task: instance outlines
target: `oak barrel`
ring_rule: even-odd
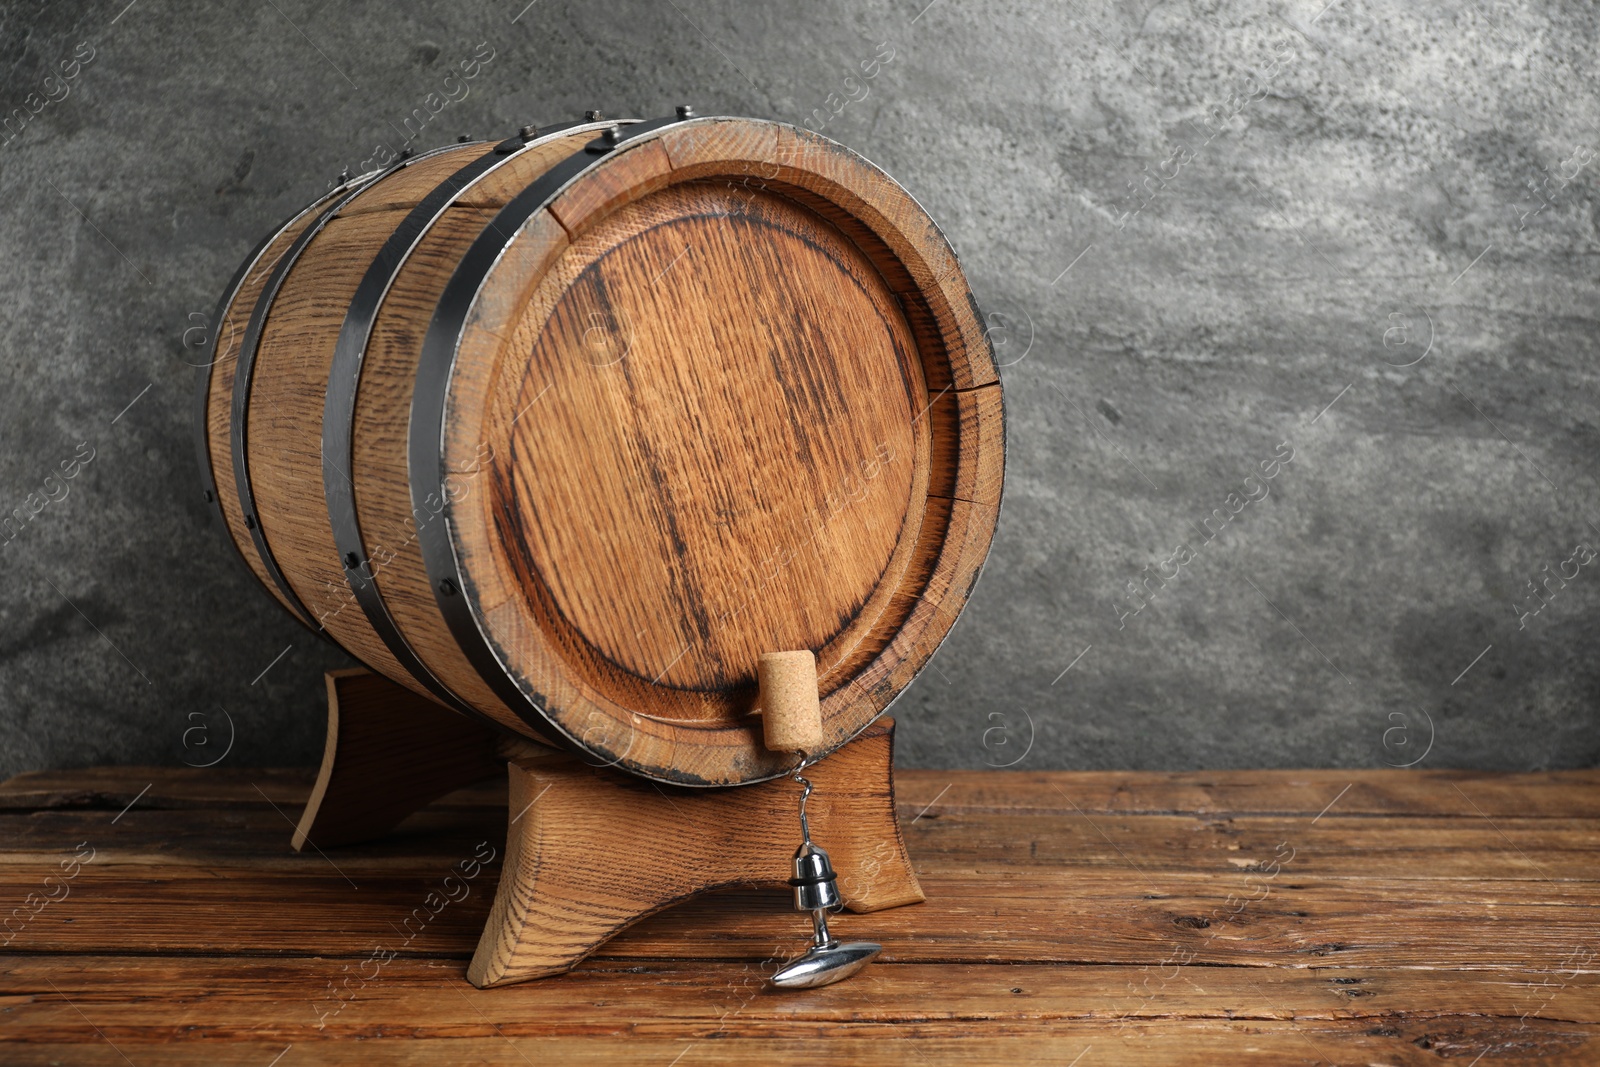
[[[800,757],[763,748],[756,675],[762,653],[809,648],[817,656],[826,751],[843,744],[880,714],[927,662],[967,600],[995,533],[1004,469],[1003,399],[984,325],[955,255],[924,209],[882,170],[830,140],[779,122],[695,115],[686,108],[667,120],[577,122],[445,147],[341,183],[269,236],[240,267],[216,314],[198,440],[206,493],[249,568],[284,608],[376,671],[454,710],[658,781],[713,787],[764,780],[793,769]]]

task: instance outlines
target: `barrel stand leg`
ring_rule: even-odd
[[[638,920],[698,893],[733,885],[786,886],[798,833],[799,784],[787,779],[736,788],[709,790],[662,786],[615,771],[592,767],[571,756],[554,753],[511,760],[508,843],[494,904],[466,976],[481,989],[567,972],[612,936]],[[813,835],[832,855],[846,908],[869,912],[925,900],[908,858],[895,815],[892,778],[892,720],[881,720],[852,742],[805,772],[816,788],[807,808]]]
[[[449,792],[500,773],[505,760],[496,754],[495,736],[486,728],[364,668],[326,672],[329,708],[326,745],[318,778],[297,825],[291,844],[297,850],[356,843],[381,837],[410,814]]]
[[[328,672],[329,720],[323,764],[292,840],[297,850],[371,841],[438,797],[507,769],[509,784],[507,848],[494,902],[467,977],[482,989],[567,972],[612,936],[640,919],[701,892],[732,886],[786,886],[798,832],[799,784],[787,779],[728,789],[694,789],[664,786],[534,745],[503,742],[487,729],[365,669]],[[895,815],[892,773],[893,721],[885,718],[805,773],[816,789],[807,808],[813,836],[832,856],[844,905],[854,912],[869,912],[923,901]]]

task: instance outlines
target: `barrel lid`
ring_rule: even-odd
[[[729,785],[775,777],[797,765],[798,755],[763,749],[755,668],[762,652],[807,648],[817,653],[827,749],[838,747],[880,714],[926,662],[960,612],[994,535],[1005,446],[999,387],[982,323],[953,253],[923,209],[882,171],[833,142],[783,124],[752,119],[704,118],[622,126],[542,177],[491,221],[452,279],[427,334],[411,422],[413,498],[444,519],[418,527],[437,600],[458,640],[505,697],[599,762],[677,785]]]

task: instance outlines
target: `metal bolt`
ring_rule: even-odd
[[[615,145],[619,141],[621,133],[619,126],[613,126],[606,129],[602,135],[604,141],[610,145]]]
[[[538,137],[539,133],[539,128],[535,125],[530,124],[522,126],[519,130],[519,135],[522,141],[527,142],[531,141]]]
[[[466,143],[470,140],[469,135],[462,134],[457,136],[457,143]]]
[[[458,592],[458,588],[451,578],[445,578],[440,581],[439,586],[440,592],[446,596],[454,596]]]
[[[585,120],[591,122],[601,121],[603,117],[603,111],[597,110],[589,110],[585,112]]]
[[[695,117],[694,108],[690,105],[678,105],[676,108],[676,113],[679,119],[687,119]]]

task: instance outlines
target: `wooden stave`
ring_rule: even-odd
[[[274,275],[320,217],[412,162],[410,155],[388,167],[351,178],[346,176],[268,235],[249,255],[234,276],[220,301],[208,349],[210,358],[197,382],[199,417],[195,441],[204,491],[211,493],[208,502],[217,506],[217,517],[231,546],[246,568],[290,616],[320,639],[335,643],[320,627],[314,625],[295,595],[285,586],[270,554],[264,557],[245,519],[247,510],[233,454],[235,427],[232,412],[236,372],[251,330],[249,325],[271,288]],[[238,350],[232,350],[235,314],[242,315],[246,325],[237,331],[241,339]],[[232,373],[223,367],[230,381],[225,383],[218,365],[231,360]],[[228,325],[229,351],[222,352],[223,325]],[[264,256],[276,246],[277,253],[264,263]],[[256,291],[251,299],[241,300],[252,287]]]
[[[247,445],[250,407],[260,343],[269,318],[302,255],[331,222],[356,201],[382,186],[384,182],[402,171],[460,147],[454,144],[402,159],[368,181],[354,185],[348,193],[335,200],[306,226],[275,264],[253,310],[236,361],[230,420],[234,480],[245,525],[258,558],[289,608],[312,632],[323,632],[324,627],[314,623],[301,595],[291,584],[266,539],[263,519],[255,501],[254,479]]]
[[[365,350],[379,308],[414,247],[465,182],[498,161],[492,151],[467,162],[428,195],[408,214],[377,252],[357,288],[335,341],[321,423],[324,499],[336,551],[343,566],[347,585],[370,626],[405,673],[439,703],[465,715],[476,717],[478,713],[442,684],[406,641],[376,589],[376,577],[356,513],[354,484],[343,473],[352,470],[354,416]]]
[[[734,784],[740,784],[742,783],[719,782],[713,781],[697,782],[692,780],[688,780],[681,776],[673,775],[669,773],[662,775],[655,775],[645,774],[646,777],[656,777],[662,781],[667,781],[682,785],[685,784],[700,784],[711,785]],[[958,605],[953,613],[947,609],[942,609],[941,614],[948,614],[952,616],[950,621],[953,622],[953,615],[959,612],[961,606],[964,606],[966,599],[966,595],[970,586],[969,582],[966,588],[959,590]],[[533,721],[529,721],[530,716],[519,714],[519,716],[528,727],[533,729],[542,735],[545,739],[549,739],[549,733],[538,729]],[[578,743],[578,739],[563,735],[558,735],[556,740],[565,742],[581,749],[583,746]],[[941,629],[932,647],[937,647],[938,643],[942,642],[949,629],[948,625],[944,625]],[[429,693],[430,698],[442,703],[446,703],[447,706],[453,706],[458,710],[462,710],[462,706],[457,706],[456,702],[452,701],[440,701],[438,695]],[[992,543],[993,529],[993,525],[991,522],[989,526],[987,538],[984,545],[984,555],[987,551],[988,544]],[[499,669],[498,673],[500,677],[505,677],[509,680],[509,669],[498,663],[496,665]],[[403,683],[410,682],[413,689],[417,688],[416,679],[408,677],[406,678],[396,678],[395,680]],[[661,123],[655,123],[647,124],[649,127],[658,128],[676,121],[682,121],[681,120],[665,120]],[[542,719],[543,711],[533,704],[532,709],[535,713],[533,717],[537,719]],[[976,567],[972,568],[971,574],[974,579],[978,568],[981,568],[982,561],[980,557]],[[763,780],[766,778],[775,777],[777,774],[768,774],[760,778],[751,778],[745,780],[752,781]],[[431,572],[432,568],[429,568],[430,572],[428,576],[429,585],[437,589]],[[904,688],[904,683],[897,687],[894,695],[898,696],[899,692],[903,692]],[[1002,426],[1000,440],[1000,447],[1003,453],[1004,442],[1003,441],[1003,423]],[[638,769],[631,767],[624,767],[636,773],[641,773]],[[375,185],[380,178],[388,176],[385,174],[374,180],[371,184]],[[271,290],[269,289],[263,291],[263,300]],[[871,720],[861,724],[861,729],[869,725]],[[437,468],[443,468],[442,460],[437,463]],[[487,672],[491,678],[496,676],[495,672]],[[998,497],[997,496],[994,503],[996,510],[998,506]],[[578,168],[579,172],[586,173],[586,168]],[[403,262],[396,268],[396,272],[404,265]],[[476,710],[467,705],[467,710],[471,711]],[[620,757],[611,761],[614,762],[620,762]],[[554,193],[551,196],[544,199],[553,199]],[[444,299],[441,297],[441,307],[444,303]],[[383,673],[394,674],[391,670]],[[648,130],[641,130],[640,133],[649,132]],[[877,714],[881,714],[884,709],[880,709]],[[235,536],[234,540],[237,548],[237,539]],[[493,228],[492,224],[491,227],[486,228],[486,231]],[[343,645],[348,649],[344,642],[339,642]],[[985,341],[985,351],[987,351],[987,345]],[[230,530],[230,535],[233,535],[234,531]],[[609,755],[609,753],[600,753],[603,755]],[[502,723],[499,725],[503,726],[506,724]],[[995,393],[998,395],[998,388]],[[931,647],[928,652],[931,654]],[[935,605],[938,606],[942,608],[942,605]],[[564,184],[561,188],[565,188]],[[781,771],[777,773],[785,773]],[[557,192],[561,191],[558,188]],[[524,695],[519,693],[520,696]],[[330,517],[330,523],[332,522]]]
[[[240,264],[216,304],[208,327],[211,335],[205,347],[209,359],[199,369],[193,404],[194,414],[193,438],[201,480],[202,495],[213,522],[221,531],[237,560],[253,578],[257,577],[249,558],[233,536],[223,509],[221,491],[213,469],[210,418],[212,379],[220,354],[223,324],[231,322],[232,307],[239,300],[247,279],[261,266],[263,257],[269,248],[324,205],[368,178],[364,177],[336,185],[321,197],[300,209],[263,237]],[[306,622],[281,598],[274,596],[289,616],[302,625]]]
[[[265,268],[269,276],[248,308],[250,318],[258,323],[250,338],[252,346],[260,341],[261,324],[275,308],[283,287],[324,226],[338,218],[363,214],[358,198],[367,193],[381,193],[382,182],[418,162],[467,147],[491,148],[492,141],[449,145],[397,161],[388,168],[347,181],[329,191],[267,237],[239,268],[218,305],[231,308],[238,299],[241,279],[260,263],[262,253],[296,222],[308,222]],[[386,676],[431,700],[484,721],[504,733],[525,736],[531,733],[547,743],[551,740],[540,728],[542,721],[522,717],[512,727],[457,699],[452,700],[428,689],[413,673],[353,646],[352,634],[334,635],[322,626],[313,626],[303,602],[279,569],[262,521],[247,539],[245,522],[233,521],[223,506],[222,524],[229,541],[264,588],[303,626]],[[216,466],[218,453],[224,454],[230,479],[239,490],[237,505],[241,516],[255,512],[247,481],[236,476],[241,464],[248,473],[251,456],[247,420],[232,419],[241,380],[252,388],[259,369],[252,361],[245,375],[234,374],[234,389],[220,393],[215,374],[217,333],[212,340],[213,357],[200,380],[201,425],[197,437],[203,488],[213,492],[213,502],[221,503]],[[615,123],[587,120],[547,127],[522,145],[530,147],[576,127],[597,132]],[[215,447],[212,413],[221,406],[229,440],[240,442],[239,455]],[[514,150],[499,162],[509,162],[516,157]],[[516,138],[499,144],[504,149],[520,139]],[[243,403],[248,404],[251,388],[246,389]],[[396,266],[396,273],[406,265],[403,258]]]
[[[429,494],[444,501],[448,473],[443,462],[444,400],[461,324],[451,325],[455,314],[465,315],[481,278],[497,263],[501,252],[486,235],[516,231],[511,220],[536,211],[559,190],[586,171],[592,160],[587,145],[543,174],[499,212],[465,254],[446,287],[424,337],[415,385],[407,452],[412,509],[429,508]],[[464,609],[466,587],[448,531],[448,509],[445,505],[437,523],[420,524],[417,531],[428,584],[441,617],[469,661],[504,703],[515,709],[526,707],[543,719],[545,710],[517,685],[516,679],[484,640],[477,621]],[[631,125],[626,136],[635,136],[687,118],[682,116]],[[582,741],[557,731],[544,731],[564,747],[585,751]],[[421,479],[434,477],[433,485]]]
[[[494,694],[483,674],[472,667],[439,618],[416,537],[417,525],[408,493],[392,493],[391,486],[410,484],[404,454],[409,418],[387,428],[390,441],[384,442],[385,427],[370,425],[384,406],[367,403],[368,390],[363,389],[357,411],[356,452],[365,456],[353,472],[362,522],[384,522],[383,511],[394,502],[385,497],[405,498],[401,513],[410,534],[399,528],[391,509],[389,529],[400,543],[401,565],[383,567],[376,579],[385,599],[434,672],[465,700],[477,692],[473,705],[498,717],[502,727],[523,736],[547,726],[531,707],[520,714]],[[444,215],[419,245],[413,260],[433,260],[438,271],[430,288],[405,293],[416,280],[411,274],[426,274],[423,262],[399,280],[382,309],[365,357],[366,364],[388,362],[388,372],[412,391],[420,352],[410,329],[395,326],[390,307],[398,299],[409,303],[416,320],[425,324],[461,255],[493,216],[541,173],[587,142],[597,126],[604,128],[615,123],[584,123],[574,126],[586,132],[562,134],[525,154],[541,156],[532,165],[540,169],[509,174],[511,167],[493,171],[462,198],[460,213]],[[476,216],[476,226],[441,237],[468,213]],[[384,335],[392,329],[405,340],[394,344]]]
[[[511,138],[461,167],[423,197],[380,248],[349,307],[335,349],[325,401],[322,431],[326,507],[335,542],[352,592],[373,629],[406,673],[438,703],[503,730],[509,726],[503,717],[487,713],[459,695],[409,641],[378,586],[368,543],[363,535],[355,483],[346,479],[330,457],[336,456],[352,479],[358,476],[355,461],[355,424],[367,349],[387,297],[415,253],[447,211],[493,173],[511,167],[528,151],[578,131],[600,131],[613,123],[583,120],[541,128],[535,138]],[[541,717],[518,714],[518,726],[525,726],[543,740],[555,740]]]
[[[320,423],[337,330],[361,277],[379,247],[418,197],[465,161],[491,148],[491,142],[457,143],[409,157],[340,202],[302,236],[293,255],[282,256],[278,285],[265,288],[251,317],[259,322],[245,418],[231,420],[236,455],[252,481],[258,528],[288,586],[312,622],[338,646],[381,673],[432,700],[424,687],[400,669],[352,601],[334,550],[323,495],[323,466],[318,447]],[[230,401],[236,412],[242,402],[238,389]]]
[[[242,341],[244,330],[237,322],[248,322],[275,264],[297,237],[329,203],[377,176],[371,173],[333,187],[271,234],[239,270],[237,285],[231,286],[221,302],[209,348],[210,358],[198,381],[201,424],[197,429],[197,450],[202,470],[202,488],[211,490],[216,518],[236,557],[286,614],[324,640],[332,639],[309,625],[272,581],[243,522],[232,461],[231,401],[238,352],[233,343],[236,336]]]

